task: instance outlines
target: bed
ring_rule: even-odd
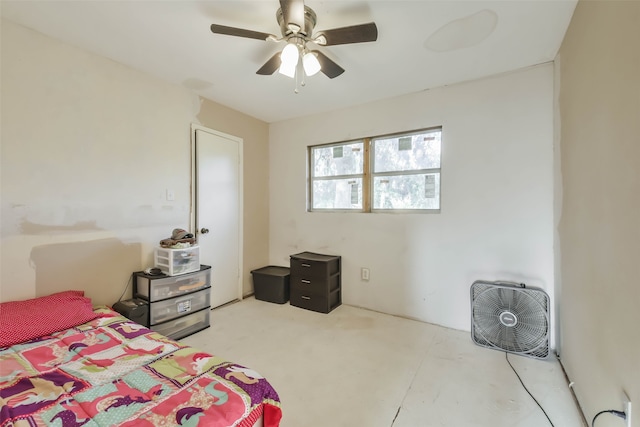
[[[94,308],[81,291],[68,291],[30,300],[0,303],[0,427],[58,426],[63,427],[125,426],[129,427],[178,426],[193,427],[197,426],[278,427],[281,417],[279,397],[267,380],[253,370],[176,342],[131,321],[105,306]]]

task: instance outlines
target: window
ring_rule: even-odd
[[[344,143],[310,147],[311,155],[311,204],[312,210],[322,209],[341,210],[363,210],[363,195],[362,188],[364,177],[364,140]]]
[[[309,211],[404,212],[436,212],[440,211],[441,139],[441,127],[413,132],[317,146],[309,146]]]

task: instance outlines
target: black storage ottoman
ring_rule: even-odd
[[[254,289],[254,294],[256,299],[279,304],[283,304],[289,301],[290,290],[289,279],[291,270],[287,267],[275,266],[268,266],[251,271],[253,277]]]

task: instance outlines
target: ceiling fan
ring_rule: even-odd
[[[210,25],[212,33],[277,42],[283,41],[287,43],[283,50],[273,55],[256,73],[260,75],[271,75],[278,69],[280,73],[293,78],[298,69],[304,70],[304,74],[308,76],[315,74],[320,71],[332,79],[342,74],[345,70],[340,66],[317,49],[310,49],[307,45],[311,43],[320,46],[328,46],[376,41],[378,33],[376,24],[372,22],[363,24],[325,30],[313,33],[317,18],[315,13],[312,9],[305,5],[303,0],[280,0],[280,7],[277,12],[276,16],[282,34],[281,38],[273,34],[214,24]]]

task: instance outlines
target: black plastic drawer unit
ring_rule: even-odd
[[[290,256],[290,304],[302,308],[327,314],[341,304],[341,256],[320,254],[309,252],[303,252]]]
[[[209,327],[211,287],[211,267],[206,265],[201,265],[199,270],[177,276],[161,275],[151,275],[140,272],[133,273],[134,293],[135,298],[148,301],[148,324],[151,329],[169,337],[173,339],[179,339]]]

